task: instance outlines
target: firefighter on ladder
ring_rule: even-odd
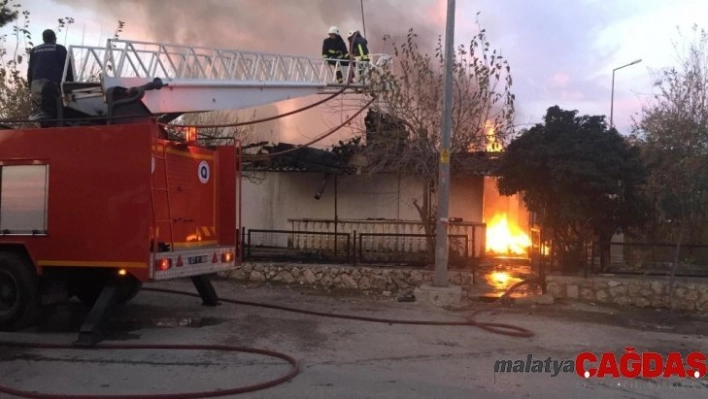
[[[48,29],[43,32],[43,44],[35,47],[30,52],[28,65],[27,80],[30,91],[33,111],[32,115],[36,119],[51,119],[56,118],[59,105],[61,81],[67,56],[67,49],[63,46],[56,43],[56,36],[54,30]],[[65,81],[73,81],[73,72],[70,64]],[[55,124],[44,122],[40,122],[41,127],[49,127]]]
[[[329,27],[328,38],[324,39],[322,47],[322,54],[324,59],[326,59],[329,65],[335,66],[337,82],[341,84],[343,81],[342,66],[348,66],[348,62],[346,62],[349,56],[346,44],[340,35],[340,30],[335,26]]]
[[[355,57],[359,76],[359,82],[363,83],[369,64],[370,59],[367,40],[362,36],[358,30],[353,30],[348,32],[348,38],[350,51],[353,55]]]

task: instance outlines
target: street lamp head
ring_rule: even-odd
[[[642,59],[638,59],[632,62],[621,66],[613,69],[613,72],[618,70],[624,68],[634,65],[642,61]]]

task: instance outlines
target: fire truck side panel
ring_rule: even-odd
[[[220,245],[232,245],[238,242],[236,250],[236,260],[240,259],[238,255],[241,252],[240,237],[237,233],[240,229],[240,220],[237,221],[237,204],[241,201],[236,197],[241,194],[237,190],[236,182],[240,182],[240,173],[236,159],[236,155],[233,147],[218,147],[219,168],[218,181],[219,189],[217,197],[217,216],[218,240]]]
[[[46,180],[28,179],[23,190],[12,189],[12,179],[0,182],[4,205],[0,216],[12,221],[8,215],[24,212],[45,213],[45,231],[33,227],[35,233],[8,228],[0,218],[0,242],[22,242],[39,269],[55,267],[94,267],[125,268],[142,282],[149,278],[151,212],[151,145],[158,126],[151,124],[132,124],[128,125],[74,127],[0,131],[0,166],[3,175],[12,176],[11,166],[24,165],[45,165]],[[47,191],[42,201],[36,201],[37,189]]]
[[[169,243],[174,240],[174,250],[217,245],[216,207],[217,171],[216,155],[214,151],[198,147],[159,141],[157,145],[156,160],[156,174],[153,178],[157,189],[155,195],[156,208],[158,223],[158,241]],[[164,175],[165,165],[168,173],[166,180]],[[172,220],[172,232],[168,220]],[[162,190],[167,186],[168,191]]]

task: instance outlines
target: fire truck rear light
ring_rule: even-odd
[[[223,262],[227,263],[232,261],[233,259],[233,254],[230,252],[225,252],[223,253],[222,254],[222,262]]]
[[[183,266],[183,262],[181,256],[182,255],[178,256],[178,258],[176,262],[176,267],[181,267]]]
[[[171,266],[171,261],[169,258],[166,258],[162,259],[156,260],[156,269],[161,270],[166,270],[170,268]]]

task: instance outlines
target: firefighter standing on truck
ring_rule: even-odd
[[[44,44],[35,47],[30,51],[27,77],[34,114],[41,115],[39,119],[47,119],[56,118],[61,81],[67,56],[67,49],[63,46],[56,43],[56,36],[54,30],[46,29],[42,35]],[[73,81],[73,72],[70,64],[65,81]],[[52,125],[44,122],[43,127]]]
[[[354,30],[348,32],[348,39],[351,52],[357,61],[359,76],[359,81],[363,83],[364,76],[370,60],[367,40],[360,34],[358,30]]]
[[[328,32],[329,37],[323,40],[322,51],[323,58],[328,60],[328,64],[335,66],[336,72],[337,82],[341,84],[343,81],[342,66],[348,66],[348,62],[344,61],[348,59],[349,56],[346,44],[340,34],[340,30],[335,26],[331,26]]]

